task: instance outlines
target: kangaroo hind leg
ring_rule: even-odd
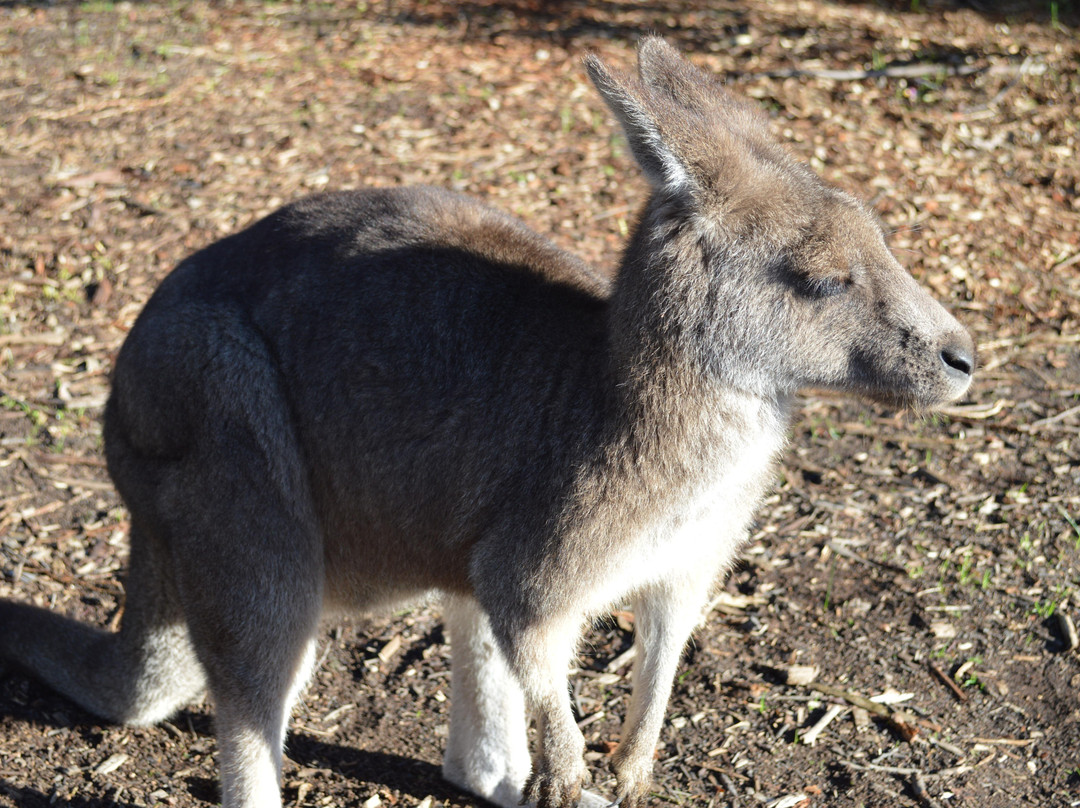
[[[292,518],[270,487],[251,489],[239,503],[235,492],[220,488],[216,473],[198,475],[187,485],[186,493],[200,503],[199,512],[191,516],[182,542],[187,549],[178,555],[182,595],[195,649],[207,673],[208,685],[213,699],[222,778],[222,795],[224,808],[269,808],[280,804],[279,788],[283,745],[291,709],[312,668],[316,633],[322,605],[322,553],[311,525]],[[219,457],[216,470],[258,486],[259,469],[221,468],[229,463]]]
[[[196,653],[203,666],[214,705],[225,808],[269,808],[280,804],[280,774],[286,727],[292,707],[312,667],[324,585],[324,556],[322,539],[294,425],[276,367],[258,337],[240,328],[215,330],[207,328],[208,347],[199,354],[209,360],[199,365],[199,393],[205,412],[190,426],[195,437],[165,475],[153,508],[169,534],[177,588]]]

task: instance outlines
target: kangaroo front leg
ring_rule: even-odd
[[[522,687],[512,672],[493,633],[487,616],[474,600],[467,598],[450,598],[444,604],[444,614],[452,647],[451,712],[449,739],[444,757],[443,774],[448,781],[502,808],[517,808],[522,805],[525,786],[531,767],[527,735],[527,712]],[[607,808],[611,801],[583,790],[577,808]]]
[[[492,626],[494,634],[505,651],[509,669],[524,694],[526,704],[537,722],[538,747],[533,757],[532,769],[524,787],[524,800],[541,808],[575,808],[582,799],[582,785],[588,776],[584,761],[584,740],[576,724],[571,707],[567,681],[570,658],[581,629],[578,620],[542,619],[524,624],[503,623]],[[591,794],[584,799],[585,804],[595,804]]]
[[[584,761],[584,739],[576,725],[565,687],[565,675],[563,679],[564,688],[550,687],[535,690],[534,698],[539,747],[533,761],[532,771],[526,783],[524,794],[526,800],[536,804],[537,808],[576,808],[583,793],[582,787],[588,776]]]
[[[690,635],[700,618],[702,605],[707,595],[707,584],[688,585],[684,580],[671,584],[657,585],[641,592],[635,597],[635,646],[637,652],[633,670],[633,696],[623,724],[620,743],[611,761],[618,783],[617,792],[622,808],[637,808],[646,804],[646,797],[651,783],[654,754],[681,654]]]

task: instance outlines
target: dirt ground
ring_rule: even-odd
[[[461,189],[506,209],[597,265],[612,266],[644,189],[623,143],[585,78],[579,58],[590,48],[629,67],[636,37],[657,30],[771,112],[777,133],[829,180],[871,202],[891,232],[897,256],[977,335],[981,370],[967,400],[925,419],[828,396],[806,395],[780,473],[745,552],[684,659],[656,759],[657,806],[1080,806],[1080,658],[1068,639],[1080,612],[1080,45],[1075,3],[821,2],[814,0],[563,0],[333,0],[326,2],[0,3],[0,595],[28,599],[106,626],[120,614],[127,519],[103,469],[100,422],[112,359],[146,297],[180,257],[296,197],[320,189],[427,183]],[[465,807],[474,803],[438,777],[448,714],[448,648],[434,609],[327,627],[316,676],[294,719],[284,778],[288,805]],[[0,671],[0,806],[203,806],[218,799],[211,706],[195,705],[159,728],[106,726],[13,670]],[[608,760],[627,701],[632,614],[617,613],[590,632],[572,683],[597,790],[611,789]],[[834,704],[840,712],[810,745],[811,730]]]

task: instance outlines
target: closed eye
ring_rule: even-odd
[[[814,299],[822,299],[846,293],[852,285],[851,277],[806,277],[801,278],[805,295]]]

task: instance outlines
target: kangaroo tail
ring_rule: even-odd
[[[119,632],[109,632],[30,605],[0,600],[0,658],[26,671],[93,714],[115,722],[133,725],[149,725],[163,720],[200,694],[205,686],[204,674],[195,656],[182,615],[169,595],[162,569],[149,558],[157,548],[133,534],[128,599]]]

